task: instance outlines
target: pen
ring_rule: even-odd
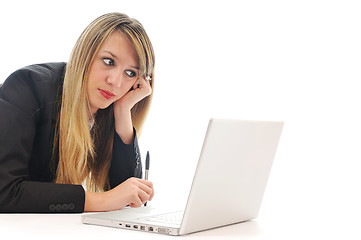
[[[145,180],[148,180],[149,172],[149,164],[150,160],[149,151],[147,151],[146,159],[145,174]],[[143,205],[146,206],[147,206],[147,202]]]

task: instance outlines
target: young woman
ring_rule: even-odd
[[[151,43],[144,29],[138,21],[120,13],[110,13],[97,18],[83,32],[75,45],[68,63],[51,63],[28,66],[12,73],[0,88],[0,212],[67,212],[104,211],[120,209],[126,206],[139,207],[147,201],[151,200],[154,194],[152,183],[142,179],[142,169],[136,131],[140,133],[151,103],[153,86],[154,54]]]

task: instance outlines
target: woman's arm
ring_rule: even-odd
[[[50,102],[54,101],[54,94],[50,94],[56,91],[56,78],[61,76],[64,68],[65,64],[48,64],[28,67],[16,72],[9,77],[0,88],[0,202],[0,212],[30,212],[34,213],[45,212],[83,212],[84,208],[85,193],[81,185],[59,184],[52,183],[51,176],[49,175],[48,158],[47,153],[51,152],[46,144],[34,149],[34,143],[39,144],[49,143],[49,131],[51,123],[51,116],[46,113]],[[39,141],[39,135],[42,135],[42,141]]]
[[[152,91],[149,81],[147,81],[143,78],[139,77],[135,82],[131,90],[121,98],[117,101],[114,104],[115,129],[117,133],[124,143],[129,144],[132,142],[134,137],[133,132],[133,128],[131,116],[131,110],[133,106],[144,98],[150,95]]]
[[[139,101],[151,94],[151,88],[149,83],[140,77],[135,83],[130,91],[120,99],[114,103],[115,130],[114,139],[112,160],[109,171],[109,179],[111,190],[101,193],[85,192],[85,204],[84,211],[107,211],[121,209],[126,206],[135,207],[139,207],[146,202],[152,200],[154,195],[154,191],[152,183],[148,181],[140,179],[142,175],[142,168],[136,132],[132,125],[131,112],[131,108]]]
[[[130,178],[116,187],[106,192],[100,193],[89,192],[85,192],[85,203],[84,212],[120,210],[126,206],[135,207],[139,207],[143,205],[146,201],[151,201],[154,195],[154,192],[152,183],[146,180],[135,178]]]
[[[85,192],[85,204],[84,211],[88,212],[97,211],[108,211],[121,209],[126,206],[139,207],[147,201],[151,201],[154,195],[154,191],[152,183],[148,181],[140,179],[142,176],[142,167],[135,128],[133,130],[134,139],[132,144],[125,144],[115,132],[114,137],[114,142],[112,159],[109,171],[109,181],[111,190],[103,193]]]
[[[132,121],[131,117],[131,113],[130,110],[125,107],[119,107],[118,105],[117,110],[114,110],[115,124],[115,130],[116,132],[125,144],[131,144],[134,138]]]
[[[142,178],[142,164],[141,159],[136,130],[133,127],[133,132],[134,138],[132,144],[125,144],[122,140],[117,133],[114,133],[113,148],[111,164],[109,170],[109,177],[110,189],[114,188],[129,178],[133,177]]]
[[[74,185],[57,184],[48,182],[28,181],[28,161],[30,157],[31,147],[35,132],[31,119],[14,107],[0,98],[0,197],[0,212],[20,213],[59,212],[83,212],[84,206],[84,191],[82,186]]]
[[[110,187],[113,188],[130,177],[134,176],[140,178],[142,177],[142,171],[140,155],[137,139],[136,130],[133,128],[130,109],[138,102],[151,94],[152,90],[149,81],[147,81],[143,78],[138,78],[135,82],[131,90],[124,96],[114,103],[114,107],[115,129],[113,150],[112,161],[110,167],[109,173]]]

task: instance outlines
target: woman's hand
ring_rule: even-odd
[[[133,85],[131,90],[129,91],[121,98],[114,103],[114,108],[115,128],[116,132],[125,144],[130,144],[133,140],[133,128],[130,110],[137,103],[152,93],[152,90],[149,81],[142,78],[138,78]]]
[[[143,78],[138,78],[133,85],[131,90],[129,91],[121,98],[114,103],[114,111],[116,111],[119,109],[127,110],[130,111],[133,106],[140,101],[151,94],[152,92],[151,86],[149,81]]]
[[[153,184],[149,181],[132,177],[128,179],[113,189],[103,193],[86,192],[85,199],[85,205],[84,212],[95,211],[109,211],[122,209],[126,206],[134,207],[138,207],[142,206],[145,202],[153,200],[154,193]]]

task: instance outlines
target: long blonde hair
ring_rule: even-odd
[[[139,70],[140,76],[152,76],[151,87],[154,89],[154,52],[150,41],[143,27],[138,21],[120,13],[110,13],[101,16],[93,21],[81,34],[74,47],[66,67],[62,93],[62,101],[55,134],[54,146],[58,146],[57,153],[59,160],[56,173],[56,183],[81,184],[86,181],[87,190],[96,191],[103,191],[109,189],[108,176],[109,167],[111,162],[114,132],[114,121],[112,105],[105,109],[99,109],[96,115],[94,128],[92,130],[89,125],[89,106],[87,92],[87,82],[90,66],[101,45],[113,31],[119,30],[127,37],[134,47],[138,56],[139,62]],[[154,90],[153,93],[136,104],[131,111],[133,125],[139,135],[149,110]]]

